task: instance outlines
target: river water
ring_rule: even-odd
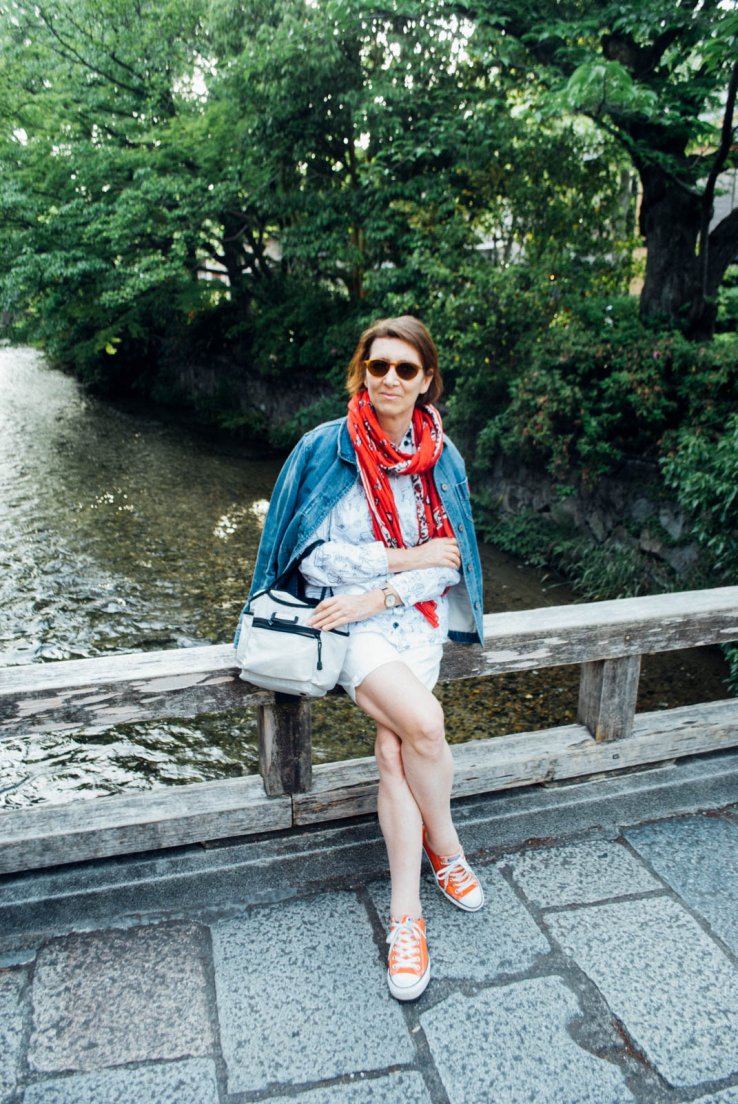
[[[30,349],[0,348],[0,665],[42,662],[123,651],[182,647],[231,639],[247,588],[267,503],[281,462],[256,459],[178,425],[107,405],[87,396],[74,380],[47,367],[41,355]],[[76,730],[4,740],[0,746],[0,808],[97,796],[126,789],[186,783],[256,770],[255,719],[249,711],[173,723],[121,726],[89,739]],[[440,689],[452,741],[571,722],[575,714],[578,671],[567,668],[452,684]],[[723,661],[715,650],[645,659],[640,708],[657,708],[725,696]],[[544,577],[488,546],[482,546],[487,609],[518,609],[569,602],[574,597],[558,580]],[[371,726],[346,698],[316,703],[314,710],[315,760],[346,758],[371,753]]]

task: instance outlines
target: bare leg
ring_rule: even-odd
[[[406,780],[402,760],[400,738],[383,725],[378,725],[375,751],[380,778],[378,793],[378,818],[388,852],[391,881],[390,916],[399,919],[403,916],[421,917],[422,913],[419,893],[422,841],[422,820],[420,812]]]
[[[406,782],[424,823],[431,848],[441,855],[454,855],[460,848],[458,837],[451,818],[450,799],[453,776],[453,760],[445,738],[442,709],[436,698],[403,663],[386,663],[371,673],[357,689],[356,700],[361,709],[378,722],[379,729],[387,730],[400,741],[401,760]],[[407,832],[400,816],[386,812],[391,835],[394,823],[403,825],[400,838]],[[387,787],[383,796],[390,803],[399,799],[399,793]],[[396,846],[394,837],[388,848]]]

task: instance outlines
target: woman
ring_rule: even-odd
[[[255,567],[252,594],[275,583],[314,598],[331,591],[318,605],[312,623],[321,629],[350,628],[349,647],[339,683],[377,726],[375,750],[379,773],[378,816],[388,853],[391,878],[388,972],[389,991],[399,1000],[417,999],[429,982],[430,968],[420,894],[421,852],[429,858],[439,890],[460,909],[476,912],[484,902],[483,890],[466,862],[450,813],[453,761],[445,737],[442,707],[431,691],[437,679],[445,639],[471,643],[483,640],[481,574],[463,461],[444,433],[435,405],[442,388],[436,348],[425,326],[412,316],[377,321],[362,334],[348,369],[349,416],[320,426],[304,436],[287,461],[275,486]]]

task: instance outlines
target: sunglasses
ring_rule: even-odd
[[[371,376],[375,378],[382,378],[387,375],[391,367],[394,367],[396,373],[399,378],[404,381],[409,381],[415,378],[422,369],[418,365],[411,362],[403,361],[393,361],[382,358],[372,358],[364,361],[364,366]]]

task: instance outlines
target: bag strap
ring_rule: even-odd
[[[324,543],[326,543],[324,539],[320,538],[314,541],[306,547],[301,556],[300,560],[312,553],[317,548]],[[270,588],[279,588],[288,577],[290,573],[290,569],[288,568],[279,576],[273,581]],[[326,595],[322,595],[321,599]]]

